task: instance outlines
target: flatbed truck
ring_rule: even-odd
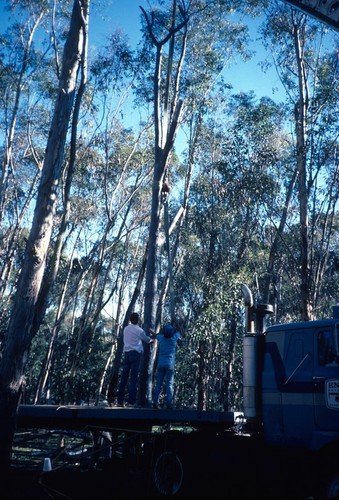
[[[246,323],[243,344],[243,408],[241,413],[212,411],[77,406],[19,405],[17,424],[18,428],[61,430],[92,435],[91,446],[76,458],[76,466],[105,471],[105,478],[112,478],[112,492],[116,487],[118,481],[126,485],[126,473],[133,470],[141,482],[134,493],[143,498],[217,498],[324,499],[339,498],[339,306],[333,307],[333,318],[320,320],[267,326],[266,318],[274,311],[270,305],[255,304],[248,286],[243,285],[242,290],[245,299]],[[139,483],[127,480],[129,492]],[[121,490],[116,498],[125,498]]]

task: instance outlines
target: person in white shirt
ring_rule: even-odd
[[[130,377],[128,396],[128,404],[132,406],[136,404],[137,386],[138,376],[141,357],[143,353],[143,342],[148,343],[153,342],[153,339],[145,334],[144,330],[139,325],[139,313],[133,312],[130,317],[130,324],[125,327],[123,333],[123,341],[124,345],[123,349],[124,357],[122,372],[118,391],[117,402],[119,407],[124,405],[125,390],[129,377]]]

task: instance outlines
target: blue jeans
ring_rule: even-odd
[[[125,388],[127,384],[129,376],[130,374],[129,394],[128,403],[135,404],[136,402],[137,384],[141,357],[141,353],[132,350],[124,353],[124,359],[122,371],[121,378],[118,391],[118,403],[119,405],[123,404],[125,393]]]
[[[156,376],[156,383],[154,392],[153,397],[153,401],[155,404],[159,404],[160,395],[164,380],[166,379],[166,390],[165,401],[168,406],[172,405],[174,388],[174,368],[167,366],[158,366]]]

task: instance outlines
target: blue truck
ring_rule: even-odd
[[[339,306],[333,307],[333,317],[328,319],[267,326],[267,319],[273,311],[272,306],[254,303],[250,290],[243,284],[242,291],[245,301],[246,323],[243,341],[243,407],[240,413],[218,411],[178,410],[156,410],[149,408],[123,408],[83,406],[21,405],[18,411],[18,428],[48,429],[52,432],[76,432],[78,436],[87,436],[77,453],[65,447],[65,455],[73,466],[73,473],[80,469],[102,471],[103,477],[117,485],[124,475],[133,471],[140,481],[128,481],[129,487],[144,498],[205,498],[213,492],[213,498],[228,498],[325,499],[339,498]],[[53,466],[45,481],[53,482]],[[116,498],[124,498],[124,494],[120,491]]]
[[[244,416],[252,433],[258,433],[261,437],[263,445],[276,450],[282,449],[287,455],[287,460],[291,460],[291,451],[298,457],[294,466],[297,477],[301,478],[304,467],[305,481],[310,498],[339,498],[339,306],[333,307],[333,317],[328,319],[273,325],[266,328],[266,317],[274,311],[270,305],[254,305],[250,290],[243,284],[246,309],[246,331],[243,344],[243,378]]]

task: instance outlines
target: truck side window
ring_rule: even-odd
[[[328,365],[339,364],[338,339],[338,330],[336,327],[335,332],[329,331],[323,331],[318,334],[318,356],[319,364],[323,366]]]
[[[337,358],[339,357],[339,325],[338,322],[335,326],[334,335],[334,347]]]

